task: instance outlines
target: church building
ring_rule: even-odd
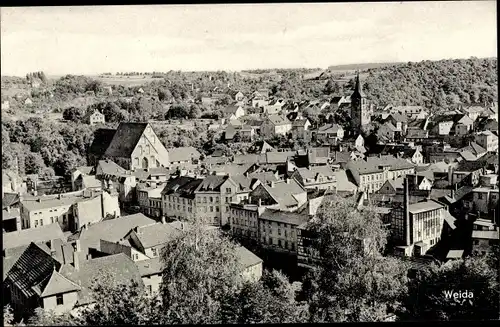
[[[360,131],[362,127],[370,123],[371,121],[371,109],[368,103],[366,96],[363,91],[359,78],[359,71],[356,77],[355,88],[353,93],[351,96],[351,118],[353,123],[352,125],[355,131]]]

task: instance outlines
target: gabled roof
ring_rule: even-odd
[[[81,261],[78,271],[72,265],[63,265],[59,272],[64,276],[82,286],[82,292],[79,293],[78,305],[88,304],[94,302],[89,291],[94,281],[101,277],[102,272],[110,273],[113,278],[113,282],[117,284],[128,284],[132,280],[136,282],[141,287],[145,287],[138,268],[134,262],[124,253],[118,253],[120,254],[111,255],[93,259]]]
[[[138,268],[141,277],[145,277],[153,275],[161,274],[163,270],[163,265],[161,262],[160,257],[156,257],[154,258],[148,259],[135,262]]]
[[[295,127],[303,127],[307,124],[308,120],[307,118],[303,119],[297,119],[292,122],[292,126]]]
[[[59,273],[54,269],[51,274],[47,276],[47,278],[32,288],[40,297],[47,297],[52,296],[57,294],[61,294],[69,292],[80,291],[81,287],[72,281],[68,279]]]
[[[28,298],[37,294],[33,288],[33,287],[40,283],[53,273],[54,269],[58,270],[60,268],[61,264],[38,246],[32,242],[12,267],[7,275],[6,280],[12,283]]]
[[[254,164],[253,163],[241,164],[232,163],[228,164],[215,166],[210,168],[210,173],[216,172],[215,173],[220,175],[220,174],[233,176],[234,175],[242,175],[246,173]]]
[[[337,124],[328,124],[320,127],[319,127],[317,132],[320,133],[336,133],[340,130],[343,130],[342,126]]]
[[[279,205],[281,208],[285,209],[291,206],[298,205],[298,202],[294,195],[303,193],[307,193],[303,187],[296,181],[293,178],[287,181],[289,182],[282,181],[274,183],[274,187],[264,184],[258,185],[263,187],[269,194]]]
[[[407,116],[397,112],[390,114],[387,119],[389,120],[391,117],[397,122],[407,122],[408,120]]]
[[[123,123],[122,121],[119,125],[114,135],[112,140],[109,145],[104,154],[105,156],[114,157],[130,157],[132,153],[139,141],[149,123]]]
[[[79,237],[82,249],[93,248],[100,250],[100,239],[111,242],[117,242],[122,238],[133,228],[137,226],[142,226],[151,224],[155,222],[153,219],[147,217],[141,213],[130,215],[108,220],[104,220],[90,225],[81,231]]]
[[[243,107],[236,105],[231,105],[229,106],[228,106],[223,109],[224,113],[229,114],[235,114],[238,109]]]
[[[226,176],[214,175],[210,175],[205,178],[202,181],[198,187],[197,187],[195,192],[219,192],[221,185],[230,177]]]
[[[428,131],[418,128],[408,128],[407,131],[406,138],[428,138]]]
[[[444,208],[444,205],[436,201],[432,200],[428,200],[420,202],[410,204],[408,209],[410,213],[414,214],[422,212],[424,212],[432,210]]]
[[[268,119],[274,126],[281,125],[291,124],[291,123],[287,118],[280,115],[270,115],[269,114]]]
[[[105,153],[109,146],[112,141],[116,131],[115,129],[111,129],[99,128],[94,133],[94,138],[92,143],[89,149],[89,153],[93,154],[100,157]]]
[[[361,174],[365,174],[379,172],[383,171],[382,166],[388,166],[390,170],[398,170],[414,168],[415,165],[404,159],[395,157],[390,155],[383,155],[378,157],[368,157],[362,160],[352,160],[348,162],[349,169],[353,169],[357,170]]]
[[[162,195],[176,193],[184,197],[194,198],[194,193],[203,180],[201,179],[185,176],[182,176],[175,178],[168,181],[161,193]]]
[[[357,186],[351,181],[350,181],[346,171],[341,169],[335,172],[336,182],[336,188],[337,192],[354,192],[357,190]]]
[[[284,151],[280,152],[274,151],[272,152],[267,152],[265,153],[266,159],[266,163],[270,164],[281,163],[286,163],[287,160],[291,157],[295,156],[296,152],[297,151]]]
[[[265,153],[261,154],[254,154],[236,155],[234,156],[233,161],[234,164],[247,164],[262,163],[266,163],[267,161],[267,157]]]
[[[114,176],[123,174],[127,173],[125,169],[118,165],[113,161],[108,159],[109,160],[99,160],[96,171],[97,172],[98,170],[99,174],[110,175]]]
[[[182,147],[172,148],[168,150],[169,157],[169,161],[171,162],[184,161],[189,161],[193,159],[198,159],[202,156],[201,155],[199,151],[193,147],[189,146],[190,147]]]
[[[11,206],[19,203],[20,199],[19,194],[15,193],[5,193],[3,194],[2,203],[2,209],[4,209]]]
[[[353,93],[351,96],[351,98],[356,97],[360,98],[362,97],[366,97],[366,96],[363,91],[362,88],[359,77],[359,71],[356,76],[354,92]]]
[[[3,234],[3,249],[14,248],[25,245],[27,245],[33,242],[45,242],[56,239],[66,239],[62,230],[59,224],[55,223],[34,228],[24,229],[17,231],[6,233]]]
[[[235,249],[237,257],[239,262],[244,268],[248,268],[256,265],[263,262],[263,260],[257,256],[252,252],[246,248],[242,246],[237,246]]]
[[[170,241],[174,239],[179,235],[180,235],[178,230],[168,224],[158,223],[154,223],[154,224],[142,226],[137,227],[137,230],[133,230],[137,237],[140,242],[145,249],[160,245]]]

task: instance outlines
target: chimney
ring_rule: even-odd
[[[9,207],[8,205],[6,209],[9,214],[11,211],[10,206]]]
[[[166,224],[166,220],[165,216],[162,216],[161,218],[161,222],[162,224]]]
[[[272,188],[276,187],[275,186],[275,182],[273,181],[271,181],[270,186]]]
[[[409,245],[413,243],[412,237],[413,227],[410,220],[409,207],[409,198],[408,181],[407,177],[404,177],[404,197],[403,208],[404,222],[403,222],[405,233],[405,245]]]
[[[258,201],[258,206],[261,207],[262,205],[262,199],[259,198]]]
[[[75,262],[73,262],[75,270],[78,271],[80,267],[79,256],[79,252],[73,252],[73,261]]]
[[[290,184],[290,178],[287,178],[286,181],[287,184]]]
[[[55,258],[56,257],[56,253],[55,248],[53,242],[53,240],[50,240],[50,253],[52,258]]]

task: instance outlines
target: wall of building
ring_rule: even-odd
[[[72,205],[66,205],[43,209],[38,210],[28,211],[26,207],[21,204],[21,220],[24,225],[23,229],[41,227],[43,222],[43,226],[54,223],[59,223],[63,231],[70,231],[70,225],[69,220],[70,216],[73,216],[73,212]]]
[[[243,272],[243,278],[248,281],[250,281],[257,282],[262,276],[263,267],[262,262],[261,262],[257,264],[246,268]]]
[[[82,227],[82,226],[100,221],[103,218],[102,213],[101,200],[101,196],[99,195],[74,204],[74,208],[75,222],[76,223],[75,230],[77,230]]]
[[[43,308],[49,310],[53,310],[58,314],[66,312],[72,310],[78,299],[78,292],[69,292],[63,294],[63,304],[61,305],[57,305],[56,295],[52,296],[43,298]]]
[[[107,214],[113,215],[116,217],[120,217],[121,215],[119,202],[118,197],[117,195],[113,195],[103,190],[102,195],[102,211],[103,217],[106,217]]]
[[[159,274],[155,274],[157,275],[153,275],[142,277],[142,279],[144,283],[146,292],[150,292],[149,291],[150,288],[152,292],[147,295],[152,295],[159,292],[162,278],[163,277]]]

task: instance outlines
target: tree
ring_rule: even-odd
[[[496,255],[492,253],[489,258],[475,257],[451,261],[439,266],[435,264],[417,272],[415,277],[410,280],[408,294],[404,303],[405,310],[401,315],[403,320],[490,320],[499,318],[498,265],[494,266],[490,265],[498,263],[498,251]],[[452,292],[466,292],[472,296],[458,299],[453,298]],[[496,263],[490,259],[496,256]]]
[[[319,209],[316,220],[310,223],[307,229],[317,237],[313,244],[312,249],[322,259],[317,267],[306,278],[303,285],[303,295],[308,299],[310,318],[311,322],[343,322],[366,321],[383,321],[388,313],[396,311],[399,307],[406,287],[406,266],[396,258],[380,256],[386,244],[387,233],[378,214],[371,207],[358,209],[355,201],[338,197],[325,203]]]
[[[172,95],[170,91],[169,90],[165,88],[162,88],[158,90],[158,97],[160,101],[167,101],[171,99],[172,99]]]
[[[65,109],[63,112],[63,119],[68,120],[74,122],[81,122],[84,116],[84,113],[82,109],[74,107],[72,107]]]
[[[295,291],[285,276],[279,272],[274,270],[271,272],[265,272],[261,280],[257,282],[247,282],[243,286],[231,299],[225,307],[225,316],[226,320],[222,323],[252,324],[259,323],[296,323],[305,321],[307,313],[305,304],[297,302],[295,298]]]
[[[26,162],[25,164],[26,174],[41,174],[46,167],[46,166],[42,157],[39,153],[29,152],[26,156]]]
[[[6,305],[3,309],[3,315],[4,325],[7,326],[12,326],[14,322],[14,317],[11,306],[10,305]]]
[[[234,243],[224,236],[217,230],[206,230],[200,222],[196,221],[189,230],[183,233],[176,242],[168,242],[162,251],[161,257],[164,267],[161,289],[161,295],[164,308],[162,319],[162,324],[189,324],[216,323],[222,321],[222,304],[236,292],[242,283],[241,267],[237,260]]]

